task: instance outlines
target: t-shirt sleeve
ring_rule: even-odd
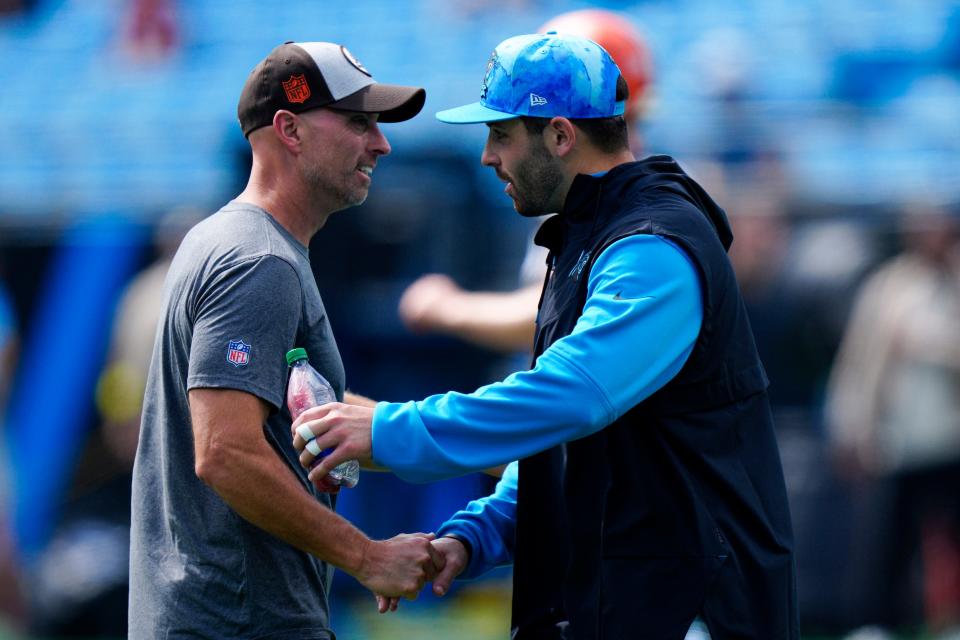
[[[285,353],[294,346],[302,307],[302,294],[298,275],[290,264],[275,256],[263,256],[224,268],[197,295],[187,381],[187,388],[221,388],[245,391],[261,398],[277,409],[282,406],[287,372]]]

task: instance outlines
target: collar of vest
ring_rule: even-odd
[[[578,174],[572,182],[561,211],[544,222],[535,238],[536,244],[557,252],[563,241],[564,227],[591,221],[596,217],[598,208],[606,205],[601,200],[619,203],[624,196],[624,190],[629,189],[633,193],[639,193],[651,188],[657,188],[684,199],[704,213],[715,229],[724,249],[729,249],[733,236],[725,213],[695,181],[686,174],[672,157],[657,154],[638,161],[619,164],[600,177]]]
[[[562,240],[564,224],[578,222],[591,219],[595,216],[599,197],[605,185],[613,184],[639,164],[638,162],[628,162],[614,167],[600,176],[577,174],[574,179],[568,192],[561,212],[547,219],[541,226],[534,238],[534,243],[553,251],[559,250]]]
[[[641,163],[637,162],[628,162],[616,166],[599,176],[580,174],[576,175],[567,194],[560,216],[574,220],[585,218],[592,218],[595,212],[596,200],[604,186],[618,181]]]

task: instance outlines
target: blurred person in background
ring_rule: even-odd
[[[785,212],[785,198],[781,189],[759,175],[749,181],[741,181],[737,187],[728,186],[726,197],[731,212],[730,221],[736,242],[731,247],[730,256],[750,319],[760,355],[771,381],[769,392],[778,430],[796,426],[802,421],[804,430],[811,430],[812,421],[808,415],[798,419],[796,414],[801,406],[805,408],[812,403],[812,383],[801,379],[795,347],[802,337],[798,328],[803,315],[797,293],[789,285],[786,270],[792,234],[791,224]]]
[[[120,31],[122,40],[121,45],[132,58],[142,62],[161,61],[171,56],[180,44],[182,39],[181,31],[182,27],[178,14],[177,2],[173,0],[129,0],[124,13]]]
[[[532,236],[520,272],[520,289],[504,292],[463,290],[449,277],[442,274],[429,274],[421,277],[407,288],[399,302],[399,315],[406,326],[414,332],[448,334],[489,349],[508,353],[529,351],[532,347],[538,301],[546,272],[547,250],[534,244]],[[629,133],[632,152],[639,158],[643,154],[640,126],[648,111],[651,99],[652,71],[652,57],[645,39],[627,18],[611,11],[588,9],[558,15],[539,28],[540,33],[551,31],[583,37],[596,42],[606,50],[618,65],[627,83],[630,95],[624,115]]]
[[[447,560],[433,587],[441,596],[455,574],[477,575],[499,564],[514,562],[513,638],[798,638],[798,626],[791,524],[763,372],[726,250],[733,239],[724,212],[669,156],[654,156],[638,162],[630,151],[624,112],[628,86],[607,52],[589,40],[560,33],[511,37],[494,49],[477,103],[438,113],[439,120],[456,124],[487,123],[489,131],[481,162],[496,171],[521,216],[560,212],[542,225],[536,241],[549,249],[550,268],[537,320],[533,368],[467,394],[452,392],[413,402],[356,406],[334,403],[308,410],[294,422],[294,443],[306,468],[315,460],[305,442],[335,449],[310,474],[319,478],[344,459],[373,460],[410,481],[432,481],[519,459],[508,467],[494,496],[476,501],[445,524],[434,544]]]
[[[120,300],[115,317],[108,360],[97,386],[97,406],[102,417],[106,443],[115,457],[132,468],[140,429],[142,401],[150,365],[157,325],[161,317],[161,305],[164,281],[176,251],[188,230],[203,218],[203,213],[196,208],[184,206],[175,208],[163,215],[156,227],[154,243],[158,257],[135,277],[126,288]]]
[[[411,119],[422,109],[426,94],[421,88],[379,84],[347,49],[334,43],[308,42],[280,44],[250,72],[238,102],[238,119],[252,149],[253,163],[247,187],[236,199],[189,231],[173,259],[164,288],[162,309],[143,406],[143,418],[134,469],[130,555],[129,637],[134,638],[180,637],[290,637],[332,640],[328,604],[333,565],[341,568],[379,595],[415,597],[440,560],[425,534],[405,535],[382,541],[371,540],[334,512],[335,497],[310,484],[289,442],[290,416],[283,403],[288,369],[284,356],[292,347],[305,347],[314,367],[332,383],[338,398],[364,403],[361,397],[345,393],[345,372],[309,262],[307,244],[332,213],[364,202],[378,161],[392,150],[379,125]]]
[[[852,559],[852,589],[863,595],[861,621],[899,630],[925,622],[929,630],[951,638],[960,637],[960,340],[960,221],[956,214],[931,203],[908,204],[900,221],[903,250],[868,278],[859,291],[831,377],[826,408],[829,440],[839,466],[837,471],[851,483],[857,512]]]
[[[157,258],[131,280],[122,294],[115,313],[108,359],[96,387],[96,403],[102,422],[88,442],[66,504],[50,543],[40,555],[38,573],[31,583],[34,607],[30,630],[42,636],[78,635],[119,637],[126,634],[129,573],[130,512],[132,471],[141,421],[141,408],[161,307],[164,280],[175,253],[186,232],[203,217],[200,210],[190,207],[178,207],[161,216],[153,236]]]

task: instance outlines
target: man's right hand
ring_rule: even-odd
[[[442,537],[432,542],[434,550],[440,554],[445,562],[433,580],[433,591],[435,595],[442,596],[446,594],[455,578],[464,571],[469,561],[469,556],[465,546],[458,539],[451,537]]]
[[[463,544],[455,538],[449,537],[443,537],[432,542],[433,550],[443,558],[443,566],[435,565],[439,567],[438,572],[433,579],[433,591],[435,595],[442,596],[446,594],[452,582],[466,567],[469,562],[469,555]],[[389,597],[377,594],[376,599],[379,613],[385,613],[391,611],[396,611],[399,603],[399,597]]]
[[[387,598],[402,597],[411,600],[415,599],[426,582],[434,579],[445,564],[444,556],[431,545],[434,534],[415,533],[399,535],[387,540],[369,542],[365,551],[361,567],[355,576],[362,584],[376,594]]]

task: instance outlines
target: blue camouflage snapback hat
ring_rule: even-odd
[[[499,44],[491,55],[483,82],[479,102],[439,112],[435,115],[441,121],[455,124],[484,123],[524,116],[538,117],[603,118],[623,115],[626,102],[616,100],[617,87],[620,70],[607,52],[593,41],[574,36],[549,32],[511,37]]]

